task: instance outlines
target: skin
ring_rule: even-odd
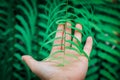
[[[53,58],[64,57],[64,60],[63,58],[61,59],[57,59],[55,60],[49,57],[48,58],[47,60],[43,61],[37,61],[31,57],[32,56],[26,55],[22,56],[22,58],[30,68],[34,74],[35,73],[40,79],[45,80],[84,80],[84,78],[85,78],[88,67],[88,60],[84,55],[80,55],[75,51],[69,49],[65,49],[64,46],[53,46],[53,47],[51,51],[50,56],[55,57]],[[89,57],[92,47],[92,37],[89,36],[87,39],[83,49],[87,54]],[[57,31],[55,38],[62,37],[64,35],[63,32],[64,28],[66,31],[66,32],[71,34],[71,29],[67,27],[65,29],[64,27],[65,25],[61,24],[59,25],[58,26],[57,30],[62,30],[58,32]],[[69,46],[73,47],[77,49],[75,46],[70,44],[71,43],[64,42],[64,40],[62,39],[58,39],[54,41],[53,45],[58,44],[64,44],[65,46]],[[80,42],[81,42],[82,38],[82,37],[81,33],[76,30],[74,33],[74,37],[75,35]],[[63,52],[53,55],[51,55],[55,52],[59,50],[64,50],[65,52],[66,53],[61,53]],[[76,24],[76,28],[77,28],[81,30],[82,30],[82,26],[80,24]],[[70,36],[66,34],[65,36],[66,40],[71,40],[71,36]],[[73,57],[70,57],[63,54],[71,54],[77,57],[77,59]],[[69,61],[69,64],[64,64],[63,62],[66,60]],[[66,23],[66,27],[67,26],[71,26],[71,24],[70,23]],[[65,66],[57,66],[60,64],[63,63],[64,65]],[[73,40],[77,45],[77,42],[74,38]]]

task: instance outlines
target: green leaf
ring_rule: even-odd
[[[97,44],[97,47],[100,49],[105,51],[106,52],[110,53],[110,54],[115,56],[120,57],[119,51],[118,51],[114,49],[111,48],[113,47],[107,46],[107,43],[105,46],[105,43],[101,43],[101,42]]]
[[[112,68],[110,64],[103,62],[102,61],[102,66],[104,66],[104,68],[110,72],[110,73],[114,75],[117,80],[118,78],[118,76],[116,71],[113,67]]]
[[[107,53],[99,51],[98,54],[99,57],[109,62],[110,63],[118,65],[119,63],[119,62],[116,58],[112,56]]]
[[[101,71],[100,69],[100,74],[110,80],[116,80],[109,72],[103,69]]]

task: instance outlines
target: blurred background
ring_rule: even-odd
[[[84,44],[86,37],[90,35],[93,37],[94,41],[93,49],[91,53],[89,64],[89,68],[87,73],[86,80],[119,80],[120,78],[120,0],[0,0],[0,80],[40,80],[31,71],[25,64],[21,59],[22,54],[23,55],[30,55],[35,58],[35,59],[40,61],[48,56],[52,46],[52,43],[48,44],[47,43],[47,41],[51,40],[54,36],[48,37],[50,33],[52,33],[57,28],[57,24],[60,20],[65,18],[70,19],[74,26],[74,23],[81,23],[83,27],[83,33],[85,34],[83,37],[83,44]],[[42,46],[45,44],[47,44],[48,45]],[[67,13],[66,12],[67,9]]]

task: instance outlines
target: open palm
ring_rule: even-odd
[[[44,80],[84,80],[84,78],[85,78],[88,67],[88,59],[83,55],[79,55],[76,51],[71,49],[67,49],[66,47],[72,47],[78,49],[75,46],[70,44],[71,43],[65,42],[63,38],[60,38],[55,40],[53,45],[65,44],[63,45],[65,46],[60,45],[62,46],[53,46],[52,50],[51,51],[50,56],[53,56],[51,57],[50,57],[43,61],[37,61],[32,58],[33,57],[26,55],[21,58],[25,61],[32,71],[33,72],[39,77]],[[64,29],[66,32],[67,33],[71,34],[71,29],[67,27],[64,26],[66,25],[61,24],[59,25],[57,30],[61,30],[58,32],[57,32],[55,37],[57,38],[62,37],[65,35],[65,40],[71,40],[71,36],[67,34],[64,34]],[[90,53],[92,48],[92,38],[90,37],[88,37],[86,41],[85,45],[83,49],[87,54],[89,56]],[[76,30],[75,31],[74,35],[81,43],[81,37],[82,37],[81,33]],[[77,28],[81,30],[82,30],[82,26],[80,24],[76,24],[76,28]],[[60,50],[64,50],[64,52],[60,52],[56,54],[53,54],[57,51],[59,51]],[[77,45],[77,40],[75,39],[73,39],[73,43],[74,41]],[[66,23],[67,26],[68,26],[72,25],[70,23]],[[74,57],[70,57],[71,54],[71,56],[73,55]],[[63,66],[60,65],[62,64]]]

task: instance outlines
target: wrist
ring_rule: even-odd
[[[69,78],[65,77],[61,76],[63,77],[56,77],[49,79],[52,80],[69,80],[67,79]]]

